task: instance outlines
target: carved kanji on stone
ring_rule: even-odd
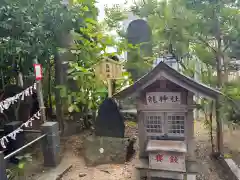
[[[153,102],[156,103],[157,103],[156,97],[154,95],[153,97]]]
[[[170,156],[169,161],[170,159],[170,163],[178,163],[178,157],[176,156]]]
[[[165,102],[169,99],[168,98],[165,94],[163,97],[164,102]]]
[[[152,101],[152,97],[150,96],[148,96],[148,102],[151,103]]]
[[[157,156],[156,154],[156,161],[158,162],[162,162],[163,158],[163,155],[162,154],[158,154]]]

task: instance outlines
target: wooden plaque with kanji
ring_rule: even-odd
[[[106,59],[99,62],[99,63],[94,66],[96,76],[101,79],[103,80],[110,79],[117,79],[122,77],[122,67],[121,63],[108,59]]]

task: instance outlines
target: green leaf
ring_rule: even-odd
[[[70,113],[74,111],[75,107],[74,109],[74,105],[71,105],[68,109],[68,110]]]
[[[104,93],[108,92],[107,88],[100,88],[96,90],[98,91],[96,92]]]
[[[20,162],[18,165],[19,170],[20,169],[24,169],[25,165],[25,163],[24,162]]]
[[[63,86],[60,90],[60,96],[62,97],[66,97],[67,95],[67,88]]]
[[[81,9],[84,11],[89,11],[89,8],[86,6],[85,6]]]
[[[97,24],[97,21],[91,18],[86,18],[85,21],[92,24]]]
[[[21,49],[20,47],[16,47],[16,53],[18,53],[22,50]]]
[[[61,54],[63,54],[67,52],[69,50],[65,48],[58,48],[58,52]]]

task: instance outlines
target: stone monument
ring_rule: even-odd
[[[95,132],[96,136],[113,137],[120,138],[124,138],[125,128],[123,118],[115,101],[111,98],[106,98],[100,106],[99,108],[98,115],[96,119],[95,128]]]
[[[123,118],[119,110],[117,103],[111,98],[106,98],[100,106],[99,109],[95,124],[95,131],[94,135],[87,137],[84,143],[84,151],[85,161],[87,165],[95,165],[111,163],[124,163],[128,159],[129,159],[127,154],[132,152],[133,147],[132,143],[134,142],[132,140],[124,137],[125,131],[125,127]]]

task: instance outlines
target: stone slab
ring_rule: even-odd
[[[166,151],[185,153],[187,152],[187,147],[184,141],[177,141],[167,140],[169,141],[163,140],[149,140],[147,144],[146,151],[152,151],[150,152],[155,151]]]
[[[137,177],[143,178],[146,177],[151,177],[151,179],[157,179],[161,178],[162,179],[166,179],[171,180],[169,179],[179,180],[183,180],[184,178],[184,173],[173,172],[165,171],[153,170],[141,169],[137,169],[138,172],[136,172],[137,174],[136,178]],[[135,180],[139,180],[141,179],[137,179]]]
[[[186,163],[186,165],[187,173],[194,174],[200,173],[199,172],[199,166],[197,162],[195,161],[191,161],[187,160]]]
[[[43,173],[40,173],[42,174],[34,179],[38,180],[56,180],[60,174],[64,172],[71,164],[72,166],[72,162],[67,160],[69,159],[66,157],[64,157],[62,161],[60,163],[56,168],[52,168],[48,170]]]
[[[187,174],[187,180],[196,180],[196,175],[191,174]]]
[[[225,162],[229,169],[232,173],[234,177],[233,178],[237,179],[235,180],[240,180],[240,170],[237,164],[231,159],[224,159]]]
[[[103,137],[96,136],[90,136],[84,140],[84,156],[86,164],[92,166],[92,165],[96,165],[112,163],[125,163],[128,143],[128,139],[126,138]]]
[[[56,133],[59,133],[59,126],[57,122],[46,122],[42,125],[41,126],[42,132],[45,133],[52,133],[50,134],[54,133],[52,134]]]
[[[186,163],[187,174],[194,175],[198,174],[199,165],[198,164],[196,161],[191,161],[187,160]],[[136,160],[135,164],[135,168],[141,170],[148,170],[149,168],[149,160],[146,158],[140,158]]]

